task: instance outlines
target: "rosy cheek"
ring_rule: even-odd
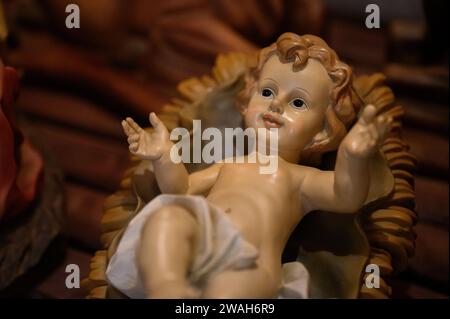
[[[260,112],[259,112],[255,110],[249,110],[245,116],[246,122],[249,122],[253,123],[257,122],[260,118]]]
[[[308,126],[307,119],[298,116],[286,114],[285,118],[285,122],[284,129],[290,136],[295,136],[304,135],[304,131]]]
[[[266,110],[267,108],[265,101],[262,101],[256,100],[249,104],[249,109],[253,111],[257,111]]]
[[[244,115],[248,116],[252,115],[253,116],[257,114],[260,114],[266,110],[266,108],[259,103],[257,102],[249,105],[246,111],[246,114]]]

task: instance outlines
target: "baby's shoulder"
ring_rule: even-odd
[[[290,174],[300,182],[307,176],[312,173],[319,171],[320,170],[316,168],[311,166],[307,166],[298,164],[287,163],[290,164],[287,166],[290,172]]]

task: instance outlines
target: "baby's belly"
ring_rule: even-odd
[[[277,255],[281,253],[288,238],[293,221],[290,213],[291,209],[285,199],[275,196],[274,192],[265,192],[258,189],[244,189],[235,187],[212,191],[208,197],[208,201],[214,205],[221,208],[235,226],[241,233],[245,239],[254,245],[258,248],[263,248],[272,255]]]

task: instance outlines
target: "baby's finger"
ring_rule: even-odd
[[[389,117],[389,118],[382,116],[381,116],[377,118],[377,120],[376,124],[379,136],[380,142],[384,141],[385,137],[390,130],[392,125],[392,118]]]
[[[360,117],[359,122],[363,125],[367,125],[371,123],[374,119],[376,114],[376,109],[374,105],[368,104],[364,109]]]
[[[136,133],[140,133],[142,130],[142,129],[133,119],[128,117],[126,120],[128,124]]]
[[[382,115],[381,115],[377,117],[375,123],[376,128],[379,134],[379,135],[383,135],[384,133],[385,128],[386,130],[387,121],[386,117]]]
[[[131,132],[130,133],[130,128],[128,124],[124,119],[121,123],[124,133],[128,136],[129,136]]]
[[[380,136],[378,131],[376,125],[372,124],[370,125],[369,125],[367,129],[369,134],[370,138],[371,141],[375,141],[375,144],[378,141]]]
[[[154,112],[151,112],[149,116],[149,120],[153,127],[154,127],[155,131],[160,132],[167,130],[164,124]]]
[[[129,145],[129,150],[134,153],[138,150],[138,143],[133,143]]]
[[[368,144],[369,148],[371,148],[371,149],[377,146],[377,144],[378,144],[376,140],[370,140]]]
[[[368,146],[372,147],[376,145],[377,145],[377,138],[370,137],[372,138],[368,139],[367,144]]]
[[[130,136],[129,136],[127,140],[129,144],[131,144],[137,142],[138,142],[139,138],[139,135],[138,134],[134,134]]]

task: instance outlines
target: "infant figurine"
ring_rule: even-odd
[[[278,166],[274,173],[262,174],[259,168],[263,163],[246,161],[250,153],[244,156],[244,162],[219,162],[189,175],[184,165],[171,160],[170,151],[174,145],[167,129],[154,113],[150,113],[150,121],[155,130],[151,133],[146,132],[129,117],[121,123],[128,138],[130,152],[142,159],[151,160],[158,185],[162,193],[143,208],[131,222],[121,238],[117,251],[108,265],[107,276],[109,282],[127,296],[141,298],[277,298],[282,284],[282,254],[290,235],[305,215],[317,210],[341,213],[355,213],[361,208],[367,198],[370,185],[369,162],[391,128],[392,119],[376,115],[376,108],[370,104],[361,110],[359,118],[346,135],[346,126],[351,112],[343,101],[349,101],[352,77],[351,68],[339,60],[335,52],[321,39],[315,36],[285,33],[272,45],[260,51],[257,65],[246,81],[246,86],[239,96],[238,106],[246,128],[277,130],[278,146]],[[334,171],[324,171],[300,164],[305,156],[312,157],[335,149],[339,146]],[[259,152],[257,148],[248,152]],[[267,139],[274,135],[267,134]]]

